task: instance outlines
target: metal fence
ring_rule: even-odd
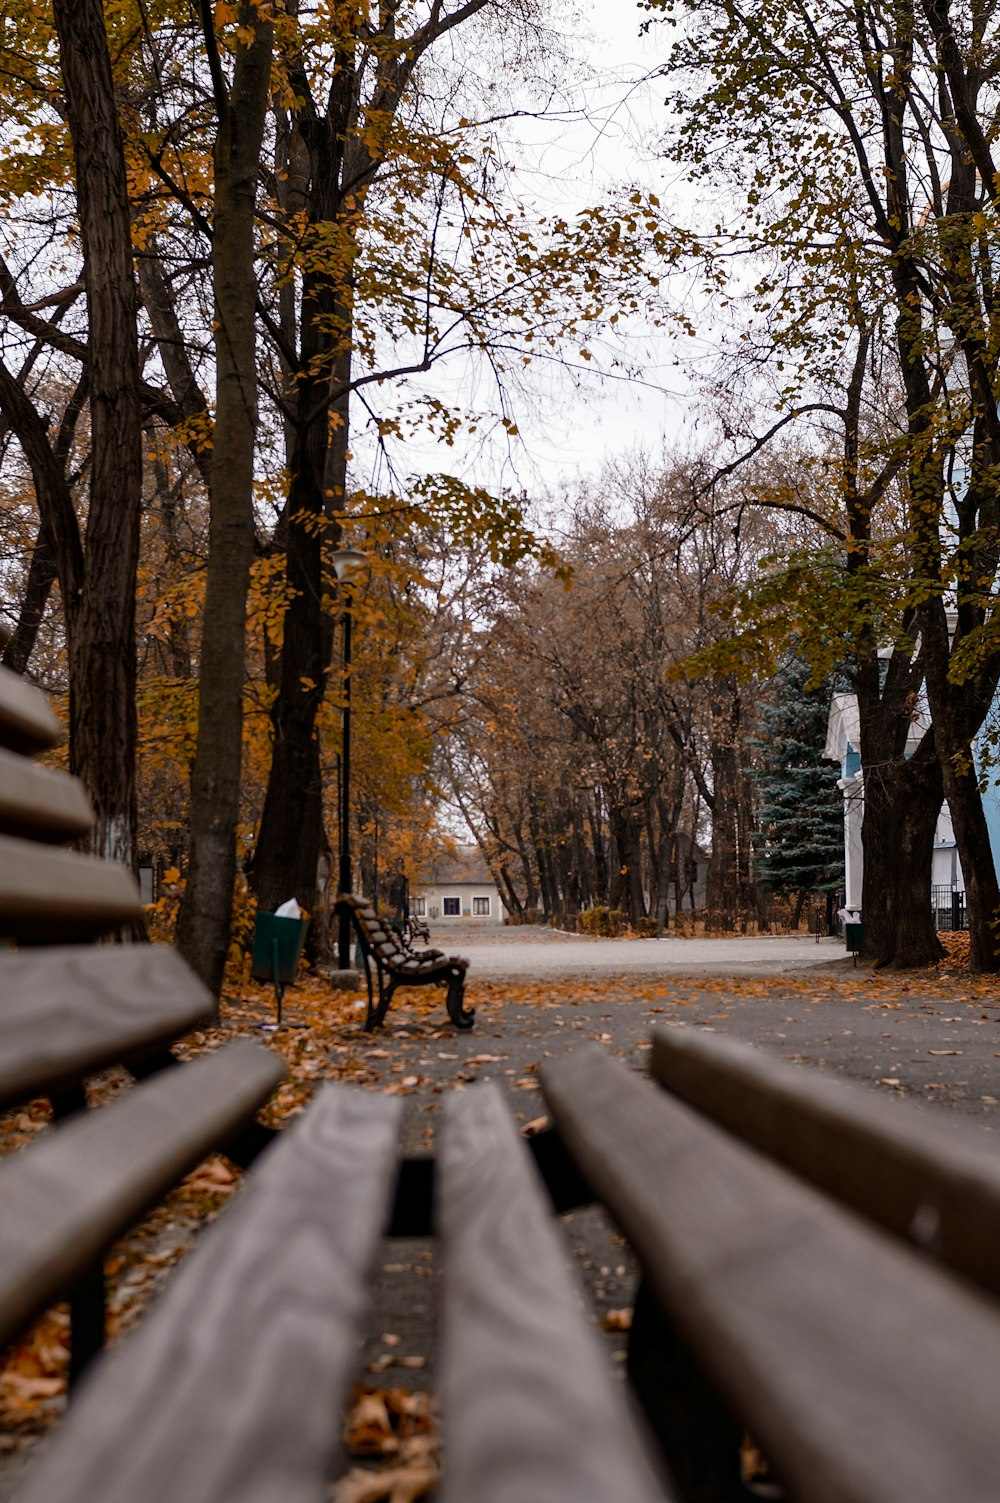
[[[941,931],[966,930],[967,920],[964,891],[955,890],[949,885],[932,886],[932,909],[934,916],[936,930]]]

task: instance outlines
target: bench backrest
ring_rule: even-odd
[[[60,728],[43,695],[8,670],[0,672],[0,1109],[48,1095],[59,1127],[0,1164],[0,1346],[55,1300],[72,1291],[74,1374],[80,1370],[102,1338],[102,1254],[114,1240],[205,1157],[247,1126],[285,1072],[275,1055],[242,1041],[181,1068],[158,1068],[177,1064],[166,1046],[215,1016],[214,998],[171,950],[153,945],[80,945],[142,919],[139,887],[125,868],[56,844],[85,835],[93,822],[89,801],[77,780],[31,760],[60,740]],[[86,1077],[108,1066],[124,1063],[153,1078],[97,1113],[84,1113]]]
[[[389,965],[400,963],[408,959],[410,953],[397,932],[390,926],[382,922],[371,903],[353,894],[339,894],[337,904],[345,904],[350,910],[363,946],[376,960]]]
[[[33,763],[29,758],[56,745],[61,738],[60,728],[43,695],[16,675],[0,667],[0,938],[22,943],[90,939],[142,918],[139,890],[126,869],[81,853],[58,849],[58,842],[81,838],[91,827],[94,815],[80,783],[59,772]]]

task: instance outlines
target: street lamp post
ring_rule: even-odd
[[[344,605],[342,621],[343,637],[343,703],[340,808],[340,840],[338,885],[341,895],[351,892],[350,800],[351,700],[351,638],[352,616],[349,597],[346,588],[367,562],[367,556],[359,550],[344,548],[333,553],[330,560],[338,581],[344,592]],[[341,972],[350,971],[350,919],[346,910],[342,910],[339,920],[338,941],[338,968]]]

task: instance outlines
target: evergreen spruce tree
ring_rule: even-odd
[[[799,894],[796,919],[806,895],[817,891],[831,894],[828,907],[832,913],[832,895],[844,886],[844,834],[842,794],[837,786],[838,768],[823,757],[831,692],[829,681],[809,689],[809,665],[796,655],[787,656],[774,679],[774,700],[761,708],[761,733],[754,744],[760,763],[754,775],[759,790],[758,831],[755,842],[757,880],[774,891]]]

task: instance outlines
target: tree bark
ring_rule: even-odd
[[[43,524],[38,531],[33,549],[24,592],[13,633],[0,658],[4,666],[19,674],[25,674],[50,595],[52,585],[58,577],[57,556]]]
[[[985,662],[977,678],[955,686],[948,679],[949,642],[942,601],[928,602],[922,611],[927,665],[927,688],[943,782],[965,883],[970,942],[970,965],[976,972],[994,972],[1000,969],[997,934],[993,926],[1000,911],[1000,892],[975,764],[973,739],[996,691],[996,677]],[[976,682],[986,676],[985,684]]]
[[[293,596],[285,613],[280,679],[272,714],[274,740],[271,766],[254,858],[252,880],[259,904],[267,909],[293,895],[309,911],[315,905],[317,860],[324,843],[321,752],[316,723],[333,663],[334,619],[324,599],[329,586],[323,562],[327,535],[325,521],[329,512],[342,504],[346,487],[350,346],[338,353],[333,379],[345,392],[336,405],[332,444],[328,442],[329,411],[321,395],[331,380],[303,375],[299,383],[298,414],[287,509],[287,580]],[[329,322],[325,301],[320,294],[313,301],[312,312],[303,311],[303,359],[311,346],[317,355]],[[351,808],[342,812],[342,818],[353,818]]]
[[[252,495],[257,413],[255,322],[256,285],[254,231],[255,194],[269,86],[273,28],[260,9],[248,2],[241,10],[241,24],[251,39],[237,46],[232,89],[225,94],[210,17],[206,17],[206,41],[215,64],[219,125],[215,149],[213,272],[215,304],[216,416],[212,447],[209,546],[200,669],[198,738],[191,783],[191,834],[187,885],[178,926],[177,943],[188,962],[217,995],[221,989],[229,942],[235,874],[242,746],[246,598],[254,547]]]
[[[66,603],[70,676],[70,766],[88,787],[97,819],[88,843],[100,855],[134,866],[136,831],[135,772],[137,732],[136,691],[135,595],[142,488],[140,380],[128,184],[101,0],[54,0],[67,116],[73,145],[89,324],[88,351],[92,459],[86,539],[86,579],[76,607]]]
[[[909,969],[935,964],[944,952],[935,932],[930,899],[930,874],[935,830],[943,796],[941,768],[933,746],[933,732],[928,732],[910,760],[870,764],[865,776],[865,806],[862,837],[864,859],[863,916],[866,932],[865,953],[877,968]]]

